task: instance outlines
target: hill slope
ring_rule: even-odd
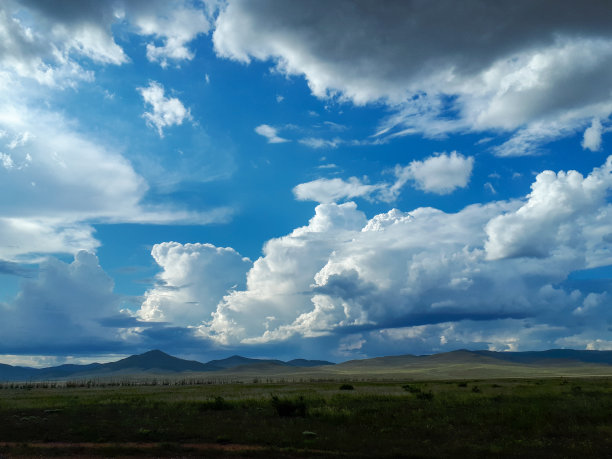
[[[579,350],[567,349],[551,349],[553,350],[541,351],[511,352],[477,351],[472,351],[477,354],[511,362],[528,364],[543,363],[554,361],[593,363],[612,365],[612,351]]]

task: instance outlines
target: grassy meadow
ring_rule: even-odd
[[[56,385],[4,385],[0,390],[0,457],[48,456],[267,457],[609,457],[612,450],[612,378],[534,378],[530,379],[341,382],[245,383],[186,385]]]

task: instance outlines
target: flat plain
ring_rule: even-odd
[[[256,379],[217,384],[180,380],[159,380],[112,382],[81,381],[69,384],[25,383],[4,384],[0,390],[0,457],[129,457],[537,457],[609,457],[612,450],[612,377],[548,377],[443,379],[417,380],[399,375],[387,380],[349,377],[325,381],[317,380],[262,382]]]

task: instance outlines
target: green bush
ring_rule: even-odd
[[[339,390],[354,390],[354,386],[350,384],[342,384],[339,388]]]
[[[579,395],[582,393],[582,389],[581,386],[577,385],[571,388],[571,393],[574,395]]]
[[[277,396],[272,396],[271,403],[272,406],[280,417],[305,417],[307,412],[306,405],[302,396],[301,396],[296,400],[286,399],[288,398],[282,399]]]
[[[434,394],[430,391],[426,392],[421,392],[417,393],[417,399],[421,400],[425,400],[429,401],[433,400],[434,396]]]
[[[421,393],[421,389],[418,387],[408,384],[402,386],[403,389],[410,393],[417,394]]]
[[[226,401],[223,397],[219,396],[215,396],[214,399],[201,402],[197,405],[200,412],[212,410],[218,411],[221,410],[229,410],[233,408],[232,404]]]

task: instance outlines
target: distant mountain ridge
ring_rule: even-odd
[[[597,365],[609,368],[612,375],[612,351],[598,351],[563,349],[553,349],[545,351],[507,352],[461,350],[431,355],[406,355],[382,357],[349,361],[338,364],[322,360],[294,359],[286,362],[281,360],[248,358],[236,355],[223,359],[212,360],[206,363],[174,357],[159,350],[150,351],[105,364],[95,363],[84,365],[69,364],[46,368],[33,368],[0,364],[0,381],[40,381],[88,378],[123,377],[133,375],[168,375],[202,373],[213,373],[241,375],[291,374],[300,375],[307,371],[313,371],[320,375],[327,375],[366,371],[371,374],[396,370],[409,370],[423,368],[451,368],[460,365],[467,368],[502,367],[507,369],[518,368],[550,368],[567,366],[574,367],[588,365]]]
[[[248,358],[236,355],[220,360],[213,360],[206,363],[174,357],[159,350],[152,350],[139,355],[135,355],[113,362],[103,364],[97,363],[82,365],[67,364],[48,368],[33,368],[0,364],[0,381],[28,381],[66,379],[82,377],[97,377],[118,376],[141,373],[160,374],[167,373],[212,372],[231,369],[244,366],[255,366],[265,364],[270,364],[282,367],[311,367],[323,365],[335,365],[329,361],[297,359],[286,362],[279,360],[258,359]]]

